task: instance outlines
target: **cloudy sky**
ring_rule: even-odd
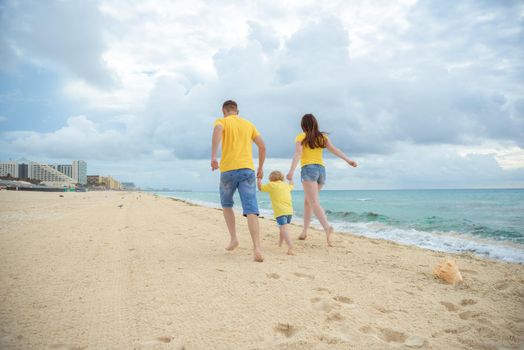
[[[5,0],[0,2],[0,160],[23,158],[56,164],[82,158],[88,162],[88,174],[110,174],[122,181],[134,181],[137,185],[186,189],[215,189],[219,174],[209,172],[211,127],[225,99],[236,99],[242,116],[254,122],[267,142],[269,158],[266,169],[287,171],[303,113],[314,113],[335,144],[360,163],[359,169],[350,169],[336,158],[327,159],[328,189],[512,187],[524,187],[524,4],[520,1],[320,1],[175,1],[167,0],[139,1],[121,0],[87,1],[25,1]]]

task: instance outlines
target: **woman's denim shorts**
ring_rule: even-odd
[[[325,168],[323,165],[317,164],[308,164],[310,165],[306,165],[301,168],[301,181],[312,181],[316,182],[320,185],[321,185],[325,184],[326,180],[326,173]]]

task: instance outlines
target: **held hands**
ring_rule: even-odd
[[[219,164],[216,158],[212,158],[211,161],[211,170],[213,171],[219,168]]]
[[[257,179],[261,179],[259,180],[263,179],[263,169],[261,168],[259,168],[257,172]]]
[[[293,181],[293,175],[295,175],[291,172],[290,172],[286,175],[286,179],[291,182]]]

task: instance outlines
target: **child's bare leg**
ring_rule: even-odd
[[[229,233],[230,233],[230,241],[229,245],[225,248],[226,250],[231,251],[238,247],[239,243],[236,234],[235,216],[232,208],[223,208],[223,215],[227,225]]]
[[[294,255],[293,249],[293,245],[289,236],[287,229],[288,224],[286,224],[281,226],[280,227],[280,234],[283,238],[285,241],[288,247],[288,251],[287,254],[290,255]]]
[[[282,230],[280,230],[279,235],[279,241],[278,246],[281,247],[284,240],[284,238],[282,234]]]

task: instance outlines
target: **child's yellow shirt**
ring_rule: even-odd
[[[268,192],[271,200],[275,218],[285,215],[293,215],[292,199],[291,192],[293,185],[287,183],[282,181],[271,181],[271,182],[261,185],[261,192]]]

